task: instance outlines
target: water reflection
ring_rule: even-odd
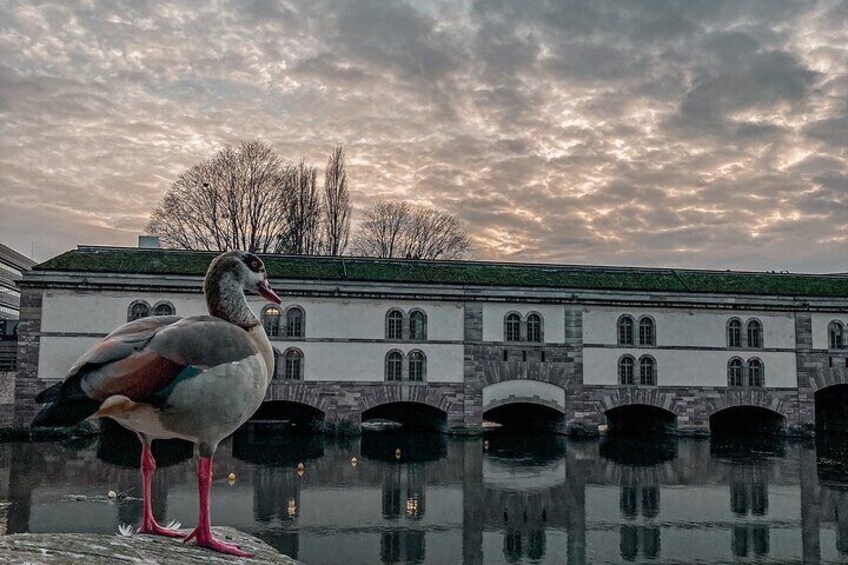
[[[695,557],[706,563],[755,558],[759,562],[840,563],[848,558],[848,444],[843,439],[815,446],[774,441],[737,442],[607,437],[600,441],[571,442],[558,436],[496,434],[464,441],[437,435],[369,434],[345,444],[312,436],[281,435],[272,431],[240,434],[222,445],[217,456],[213,513],[216,523],[232,525],[261,537],[282,551],[309,563],[559,563],[686,562]],[[105,435],[90,445],[46,443],[0,445],[0,496],[13,504],[0,507],[0,531],[73,531],[114,532],[119,523],[140,521],[141,510],[136,443]],[[160,520],[176,519],[190,525],[196,518],[194,463],[184,444],[159,446],[159,471],[154,486],[154,511]],[[109,489],[129,494],[126,499],[110,503],[104,496]],[[231,486],[225,478],[230,472],[238,477]]]

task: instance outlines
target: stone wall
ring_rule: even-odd
[[[18,340],[17,371],[15,376],[14,391],[15,396],[13,426],[18,427],[28,427],[37,410],[34,399],[37,394],[45,385],[39,381],[38,376],[39,353],[42,311],[42,289],[24,288],[21,293],[21,300],[20,321],[18,327]]]

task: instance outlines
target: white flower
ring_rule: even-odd
[[[122,536],[129,537],[133,535],[133,527],[129,524],[121,524],[118,528],[118,535]]]
[[[181,526],[181,522],[174,520],[173,520],[166,526],[164,526],[168,529],[173,530],[180,530]]]

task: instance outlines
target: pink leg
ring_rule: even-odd
[[[210,496],[212,481],[212,457],[200,457],[197,465],[198,484],[200,501],[198,525],[185,539],[186,542],[194,538],[198,546],[203,547],[219,552],[244,557],[251,557],[251,555],[240,550],[237,545],[225,543],[213,537],[211,530],[210,503]]]
[[[152,452],[148,443],[143,441],[141,464],[143,483],[143,517],[142,524],[138,530],[139,534],[150,534],[161,535],[171,537],[184,537],[180,532],[163,527],[157,523],[152,512],[152,494],[151,496],[153,475],[156,468],[156,464]]]

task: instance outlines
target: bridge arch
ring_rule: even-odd
[[[717,413],[727,409],[736,408],[742,409],[747,408],[759,408],[774,412],[784,418],[789,417],[789,408],[781,397],[776,396],[767,390],[757,389],[749,389],[745,390],[730,390],[707,405],[708,413],[710,418]]]
[[[649,433],[672,433],[677,426],[677,415],[672,410],[658,403],[630,402],[623,402],[605,409],[604,414],[609,430],[612,434],[629,435],[637,435]]]
[[[562,432],[564,428],[564,417],[566,412],[565,399],[565,391],[562,387],[542,381],[522,379],[497,382],[484,387],[482,391],[483,419],[494,422],[512,429],[526,429],[540,431]]]
[[[427,403],[414,401],[394,401],[377,404],[361,412],[361,421],[366,422],[370,420],[386,420],[399,423],[406,429],[413,429],[444,432],[447,428],[448,412],[438,407]]]
[[[712,413],[709,418],[710,432],[712,436],[746,436],[781,435],[784,429],[787,421],[786,416],[775,409],[765,406],[749,404],[739,404],[725,407]]]
[[[819,389],[815,393],[815,422],[817,435],[832,434],[848,434],[848,384],[841,384],[835,383]]]

